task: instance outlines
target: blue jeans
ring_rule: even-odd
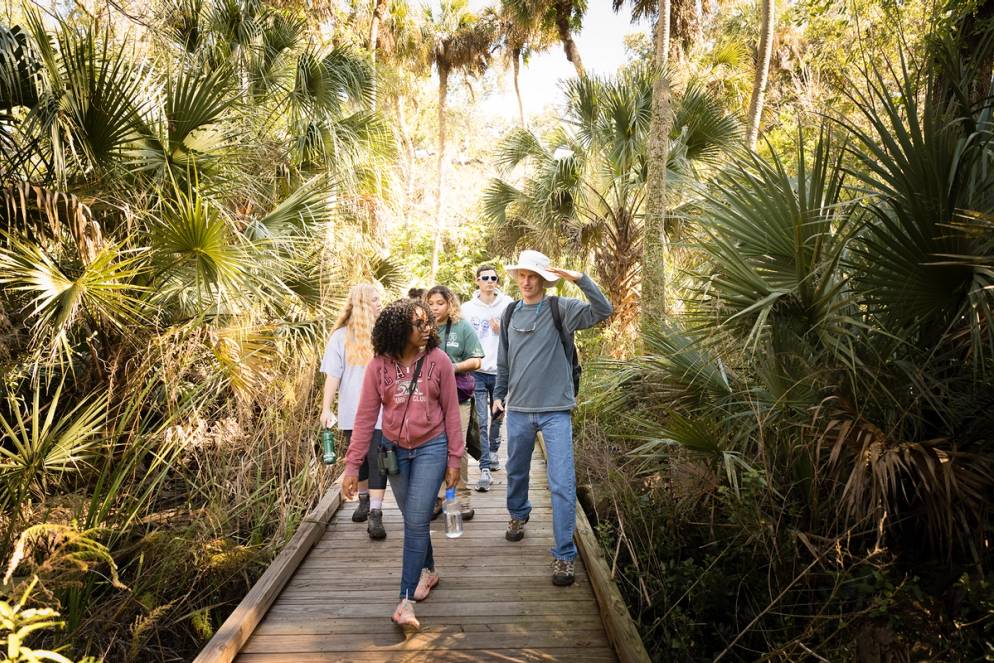
[[[531,506],[528,497],[530,466],[537,432],[542,432],[547,453],[547,475],[552,498],[553,522],[555,545],[550,551],[555,558],[561,560],[574,560],[578,553],[573,539],[576,517],[576,489],[572,437],[572,419],[570,411],[557,411],[534,413],[508,411],[506,415],[508,432],[507,489],[507,508],[512,518],[522,520],[530,516]]]
[[[495,460],[501,444],[500,421],[494,421],[492,414],[492,404],[496,381],[496,375],[478,372],[474,372],[475,384],[474,395],[477,411],[477,416],[480,427],[481,451],[485,444],[489,441],[489,450]],[[479,464],[480,469],[490,469],[493,465],[491,455],[482,452]]]
[[[397,455],[399,474],[389,476],[390,486],[403,516],[404,526],[403,558],[400,597],[412,599],[423,569],[435,570],[429,530],[435,499],[446,472],[448,453],[447,436],[443,433],[413,449],[404,449],[384,439],[384,446],[393,446]]]

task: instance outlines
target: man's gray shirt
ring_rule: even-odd
[[[544,298],[539,304],[528,305],[521,302],[517,304],[507,327],[507,344],[501,343],[499,347],[496,385],[494,400],[504,400],[506,409],[521,412],[538,412],[572,410],[576,405],[573,389],[572,364],[567,357],[553,319],[548,299]],[[564,332],[568,334],[590,327],[607,318],[612,312],[612,307],[596,285],[586,274],[575,283],[588,298],[589,304],[578,299],[559,297],[559,304]]]

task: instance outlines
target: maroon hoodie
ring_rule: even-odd
[[[382,355],[375,356],[366,368],[350,444],[346,457],[345,476],[357,476],[359,468],[366,457],[378,414],[382,405],[382,430],[384,438],[403,448],[415,448],[445,432],[448,440],[448,467],[459,469],[466,441],[462,438],[454,369],[450,359],[441,349],[435,348],[426,354],[416,388],[411,396],[405,421],[404,414],[408,399],[408,391],[417,360],[408,367],[393,359]]]

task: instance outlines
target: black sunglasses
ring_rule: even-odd
[[[499,277],[495,275],[491,276],[487,275],[482,275],[478,277],[478,278],[483,281],[492,281],[497,282],[499,279]]]

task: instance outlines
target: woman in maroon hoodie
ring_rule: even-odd
[[[396,455],[400,472],[389,475],[390,485],[404,518],[404,540],[400,602],[391,618],[402,627],[419,628],[412,601],[424,600],[440,578],[435,571],[429,529],[435,497],[444,477],[447,486],[453,487],[458,479],[461,458],[464,452],[454,371],[446,353],[438,348],[439,340],[432,316],[424,303],[407,299],[392,303],[377,317],[372,336],[375,356],[366,368],[342,485],[343,495],[350,500],[356,494],[359,468],[366,455],[382,405],[382,447]]]

